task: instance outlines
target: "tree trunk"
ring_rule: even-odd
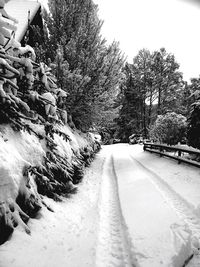
[[[144,136],[146,139],[147,135],[146,120],[146,107],[145,98],[143,101],[143,122]]]
[[[148,126],[150,126],[151,122],[152,108],[152,91],[150,94],[150,100],[148,114]]]
[[[159,86],[158,95],[158,104],[157,111],[157,115],[160,115],[161,113],[161,86]]]

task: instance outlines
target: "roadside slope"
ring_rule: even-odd
[[[62,267],[70,266],[71,267],[84,267],[88,266],[93,267],[95,260],[95,254],[96,238],[98,219],[98,209],[97,205],[102,172],[103,158],[97,156],[97,158],[86,171],[83,181],[79,186],[77,194],[61,202],[55,202],[51,199],[45,198],[46,203],[50,205],[54,211],[53,213],[46,209],[42,209],[40,216],[36,219],[31,220],[28,224],[32,231],[31,236],[24,233],[23,229],[18,227],[15,231],[11,240],[0,246],[0,267],[20,267],[24,266],[35,267],[44,267],[48,266],[53,267],[57,266]]]

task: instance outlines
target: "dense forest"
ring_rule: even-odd
[[[131,132],[152,140],[172,144],[176,144],[180,141],[198,148],[200,144],[198,140],[199,132],[199,120],[198,116],[199,104],[199,78],[192,78],[190,83],[185,82],[182,74],[179,70],[179,65],[176,61],[175,56],[167,52],[164,47],[157,51],[151,52],[146,49],[141,49],[133,60],[133,64],[126,63],[123,69],[124,79],[120,86],[121,90],[119,96],[121,107],[119,111],[119,115],[116,121],[116,133],[119,138],[127,142]]]

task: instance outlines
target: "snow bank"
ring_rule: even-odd
[[[41,125],[37,125],[29,124],[30,128],[35,132],[31,134],[26,131],[15,131],[8,125],[1,125],[0,128],[0,244],[4,242],[13,231],[17,225],[21,225],[30,234],[30,230],[26,224],[30,217],[35,217],[37,213],[42,206],[43,201],[41,196],[38,192],[44,195],[47,195],[53,198],[63,192],[69,192],[76,188],[72,185],[76,177],[76,184],[80,179],[83,172],[84,158],[84,147],[90,147],[90,154],[87,158],[93,153],[95,153],[94,144],[90,139],[72,130],[67,126],[56,126],[54,132],[50,134],[52,138],[45,133],[45,128]],[[41,172],[48,166],[52,174]],[[67,174],[64,180],[59,170],[64,171],[63,175]],[[61,190],[64,186],[64,191]],[[51,166],[53,166],[53,171]]]
[[[64,199],[63,202],[56,202],[48,198],[44,197],[45,202],[53,208],[54,212],[53,213],[46,209],[41,210],[39,218],[37,219],[30,220],[28,224],[31,229],[31,236],[26,234],[18,227],[13,234],[12,238],[9,242],[5,242],[0,248],[0,267],[22,267],[26,266],[33,267],[54,267],[56,266],[63,267],[67,266],[72,267],[84,267],[89,266],[94,267],[95,259],[96,236],[98,221],[98,211],[97,206],[99,193],[99,189],[101,182],[103,159],[97,155],[97,161],[95,161],[91,164],[91,168],[86,169],[83,181],[80,183],[78,192],[69,199]]]

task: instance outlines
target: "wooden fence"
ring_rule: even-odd
[[[163,156],[171,158],[177,160],[179,164],[182,162],[187,163],[194,166],[199,167],[200,167],[200,162],[199,162],[194,159],[190,159],[193,158],[197,158],[197,156],[200,160],[200,150],[195,149],[191,148],[191,149],[178,146],[170,146],[161,144],[153,143],[144,143],[143,149],[145,150],[143,151],[148,151],[152,153],[156,153],[160,155],[161,156]]]

